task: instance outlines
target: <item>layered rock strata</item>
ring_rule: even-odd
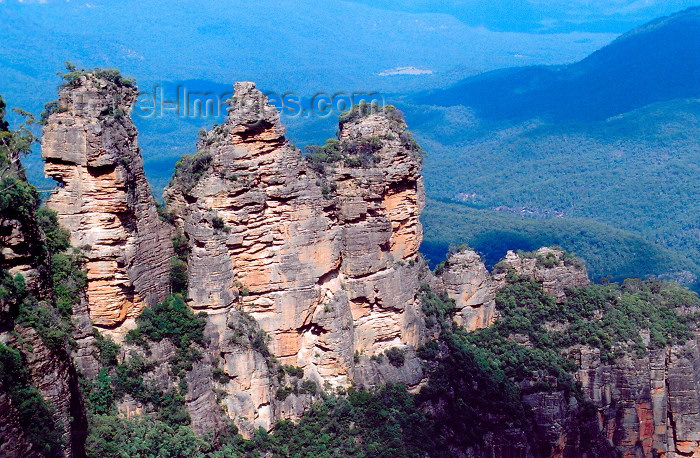
[[[34,329],[16,325],[15,332],[9,338],[8,343],[22,352],[31,373],[31,382],[38,390],[42,397],[50,407],[53,419],[62,439],[62,452],[64,457],[83,456],[85,440],[87,434],[87,420],[79,385],[78,375],[68,352],[63,349],[49,349]]]
[[[343,162],[330,164],[320,173],[286,140],[277,111],[251,83],[237,83],[227,122],[200,137],[197,155],[182,160],[164,198],[188,244],[189,303],[195,310],[206,310],[219,333],[224,334],[224,326],[238,311],[250,314],[271,337],[270,350],[281,363],[302,368],[306,378],[326,387],[347,386],[352,382],[373,384],[397,377],[415,386],[423,376],[418,361],[408,356],[404,372],[388,369],[369,358],[391,347],[411,348],[419,343],[421,332],[420,304],[417,298],[419,275],[426,267],[416,259],[423,232],[418,217],[424,201],[419,155],[405,146],[407,131],[402,119],[389,119],[382,111],[343,124],[338,141],[349,147],[373,140],[373,163],[363,167],[351,167]],[[231,354],[232,361],[244,359],[254,377],[241,381],[239,389],[231,388],[224,403],[235,408],[245,391],[257,413],[271,411],[258,417],[267,426],[273,417],[298,415],[297,401],[273,402],[269,390],[264,389],[265,377],[254,375],[259,365],[252,354]]]
[[[698,388],[700,384],[700,355],[697,336],[685,345],[649,351],[648,355],[640,359],[628,357],[619,358],[613,365],[601,364],[598,353],[587,349],[582,349],[579,356],[581,368],[575,377],[582,382],[585,392],[599,408],[599,418],[604,434],[625,457],[648,456],[669,457],[700,456],[700,399]]]
[[[6,388],[0,384],[0,456],[11,457],[22,457],[33,458],[43,456],[33,446],[27,437],[18,420],[19,413],[9,397],[6,393]]]
[[[550,457],[579,457],[585,451],[599,457],[627,457],[650,456],[672,458],[687,456],[700,456],[700,353],[697,335],[684,345],[652,350],[642,358],[627,356],[617,358],[613,364],[603,363],[598,350],[583,345],[570,350],[580,368],[573,376],[580,382],[587,399],[597,408],[593,421],[582,423],[579,416],[581,406],[562,391],[534,392],[523,396],[523,402],[531,408],[534,416],[535,436],[529,440],[525,431],[511,431],[515,436],[506,440],[500,437],[485,437],[485,446],[471,452],[502,455],[538,456],[538,448],[551,450]],[[486,327],[497,318],[494,297],[504,285],[507,271],[511,269],[521,275],[528,276],[541,283],[545,291],[561,303],[566,297],[566,289],[589,285],[589,281],[582,263],[559,250],[543,248],[533,253],[520,255],[511,251],[490,275],[476,253],[470,250],[463,250],[450,256],[438,275],[450,297],[454,299],[458,311],[455,320],[470,330]]]
[[[470,331],[487,327],[493,323],[496,317],[495,298],[497,284],[491,276],[478,254],[474,251],[465,249],[451,255],[438,270],[439,276],[449,297],[454,299],[458,311],[455,316],[455,322]]]
[[[519,255],[512,251],[508,251],[506,257],[495,268],[502,273],[508,269],[512,269],[519,274],[530,277],[542,284],[543,289],[560,303],[566,299],[566,289],[586,286],[590,284],[587,272],[582,261],[571,256],[559,249],[544,247],[534,252],[523,255]],[[505,279],[505,275],[495,275],[496,279],[501,282]]]
[[[530,277],[542,284],[543,289],[561,303],[565,298],[565,289],[590,285],[590,281],[582,261],[571,257],[561,250],[544,247],[526,256],[509,251],[504,259],[495,266],[493,274],[489,273],[479,255],[472,250],[464,249],[450,255],[443,265],[437,269],[438,276],[449,297],[455,300],[456,309],[455,322],[469,331],[489,327],[496,319],[495,297],[496,291],[505,285],[507,271],[512,270],[521,275]]]
[[[86,292],[90,316],[94,325],[111,330],[118,339],[144,306],[158,302],[169,293],[169,263],[173,254],[170,228],[159,219],[150,189],[143,172],[142,159],[137,145],[136,130],[128,114],[137,96],[137,89],[119,79],[113,81],[88,73],[77,78],[60,91],[58,111],[50,115],[43,131],[42,150],[46,174],[58,181],[59,187],[49,198],[47,205],[58,213],[60,223],[70,231],[72,245],[85,248],[88,283]]]
[[[402,120],[391,110],[352,113],[342,119],[337,140],[326,145],[316,163],[287,142],[277,112],[252,83],[238,83],[227,122],[200,136],[196,155],[182,159],[164,197],[187,247],[188,303],[194,310],[207,312],[206,344],[197,348],[203,355],[186,374],[186,406],[197,433],[223,429],[231,418],[247,438],[259,427],[269,428],[280,418],[296,418],[314,401],[314,390],[400,381],[416,391],[427,376],[413,350],[426,338],[419,297],[422,282],[446,291],[457,307],[456,322],[469,330],[486,327],[497,321],[496,294],[506,283],[509,269],[534,279],[558,302],[565,302],[567,289],[590,284],[584,266],[559,250],[545,249],[524,256],[511,252],[490,274],[474,251],[464,250],[450,256],[437,277],[428,272],[417,251],[423,236],[419,219],[424,200],[419,156]],[[133,126],[125,114],[136,96],[134,88],[86,75],[60,93],[62,109],[50,116],[43,145],[47,172],[64,186],[49,200],[77,246],[87,245],[89,281],[85,300],[74,311],[78,344],[75,360],[89,378],[100,369],[92,349],[90,324],[83,312],[88,309],[91,321],[119,337],[146,304],[157,302],[167,294],[172,231],[159,220],[143,174]],[[551,456],[580,456],[583,452],[599,456],[695,456],[700,448],[699,360],[697,338],[684,346],[651,351],[645,359],[620,358],[613,364],[604,364],[595,350],[587,347],[573,348],[581,369],[574,375],[597,412],[583,423],[578,402],[555,388],[550,391],[529,390],[522,400],[533,410],[534,431],[513,430],[503,437],[485,437],[483,446],[471,454],[537,456],[541,449],[551,450]],[[51,358],[38,351],[45,364],[31,360],[41,392],[65,413],[76,406],[58,399],[70,392],[70,367],[53,367],[60,380],[47,379]],[[123,345],[121,359],[134,349],[152,361],[168,361],[177,351],[168,340],[149,343],[149,351]],[[164,391],[175,389],[178,379],[162,363],[144,376],[146,382]],[[128,414],[141,412],[143,407],[128,397],[119,406]],[[392,365],[382,353],[398,347],[405,360]],[[13,431],[15,424],[9,411],[0,431]],[[8,235],[21,248],[21,233]],[[20,438],[11,447],[28,447]],[[271,340],[260,339],[262,329]]]

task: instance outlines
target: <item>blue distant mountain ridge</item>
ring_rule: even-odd
[[[438,262],[450,244],[467,243],[480,249],[488,260],[497,260],[509,249],[531,249],[544,243],[559,244],[587,259],[593,278],[659,275],[692,284],[700,277],[700,154],[700,8],[694,7],[635,28],[579,62],[562,66],[535,66],[498,70],[470,77],[450,87],[405,98],[404,108],[410,125],[428,152],[424,172],[428,196],[433,198],[424,219],[429,256]],[[437,223],[458,209],[450,201],[465,208],[449,227]],[[504,233],[514,243],[504,244]]]
[[[625,34],[581,61],[566,66],[537,66],[497,70],[466,79],[449,88],[421,95],[416,99],[420,104],[449,106],[462,105],[472,107],[480,118],[522,120],[537,117],[551,123],[562,123],[574,121],[599,121],[656,102],[700,96],[700,7],[694,7],[673,15],[658,19]]]

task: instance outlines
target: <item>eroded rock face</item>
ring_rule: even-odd
[[[238,83],[228,121],[200,137],[195,157],[184,159],[164,197],[188,246],[188,303],[194,310],[207,312],[206,345],[195,345],[202,356],[185,375],[188,389],[184,400],[196,433],[222,430],[231,418],[247,438],[260,426],[268,429],[280,418],[296,418],[313,402],[315,389],[403,382],[414,392],[427,377],[414,349],[426,338],[418,292],[422,282],[446,291],[457,305],[456,322],[471,331],[489,326],[498,318],[494,300],[510,269],[536,280],[559,302],[566,300],[566,289],[590,284],[584,267],[558,250],[542,249],[527,257],[510,252],[494,274],[489,274],[476,252],[464,250],[450,256],[438,278],[429,273],[417,253],[423,235],[419,217],[425,199],[419,157],[411,146],[404,122],[390,112],[368,113],[342,121],[337,141],[343,151],[361,151],[349,159],[314,168],[286,139],[276,111],[252,83]],[[85,300],[74,311],[77,365],[90,379],[99,369],[92,343],[91,322],[121,336],[144,306],[162,299],[167,293],[171,231],[159,221],[142,170],[132,123],[124,114],[134,100],[135,89],[86,76],[60,95],[64,111],[51,115],[43,144],[47,173],[65,185],[48,202],[71,233],[73,245],[87,245],[89,283]],[[535,421],[531,432],[515,428],[501,437],[489,436],[466,456],[541,456],[544,449],[551,456],[697,456],[700,449],[700,358],[696,340],[682,347],[653,351],[643,359],[621,358],[612,365],[602,363],[598,354],[586,346],[576,349],[581,369],[575,376],[595,408],[594,416],[583,421],[579,401],[556,389],[556,380],[547,380],[553,391],[526,390],[523,400],[532,410]],[[37,342],[36,360],[30,360],[37,384],[46,398],[56,403],[62,416],[77,408],[70,366],[52,359]],[[177,351],[167,339],[149,344],[149,351],[124,344],[122,354],[136,350],[153,362],[168,361]],[[175,389],[178,383],[168,364],[156,364],[144,381],[165,392]],[[15,248],[5,254],[21,266],[22,233],[5,231]],[[127,414],[139,414],[144,407],[127,396],[119,408]],[[401,365],[379,356],[392,347],[403,351]],[[0,435],[15,428],[11,412],[0,420]],[[313,381],[312,387],[282,396],[285,388]],[[257,338],[260,328],[272,339],[268,342]],[[293,371],[279,371],[273,357]],[[28,447],[19,437],[13,448]]]
[[[563,302],[566,298],[565,292],[567,288],[572,288],[586,286],[590,284],[587,272],[582,261],[568,256],[561,250],[544,247],[538,250],[531,256],[520,256],[512,251],[508,251],[504,260],[500,263],[503,267],[501,271],[511,268],[515,270],[518,274],[530,277],[542,284],[543,289],[558,302]],[[506,279],[504,274],[494,276],[496,280],[502,282]]]
[[[0,256],[10,275],[15,276],[19,274],[23,276],[28,283],[33,283],[36,279],[37,271],[34,265],[36,253],[34,251],[30,233],[35,233],[37,229],[34,225],[29,225],[25,222],[14,219],[9,220],[5,219],[0,219],[0,240],[2,244],[0,247]]]
[[[405,124],[380,113],[362,117],[342,126],[338,140],[352,146],[370,137],[374,142],[376,159],[371,165],[358,168],[336,163],[324,173],[317,173],[299,151],[287,142],[277,111],[251,83],[237,83],[228,121],[200,138],[197,155],[182,163],[164,197],[188,243],[189,304],[196,310],[205,310],[221,336],[235,309],[250,314],[271,337],[270,350],[281,363],[301,367],[305,378],[321,386],[348,386],[352,381],[369,384],[395,377],[416,385],[423,375],[419,367],[402,371],[381,370],[369,357],[395,346],[406,348],[417,345],[422,333],[418,299],[419,275],[426,267],[416,259],[423,232],[418,218],[424,199],[419,156],[405,147]],[[230,390],[223,402],[231,413],[242,410],[248,418],[257,411],[258,425],[269,427],[274,418],[298,416],[306,403],[293,396],[285,400],[274,400],[259,359],[248,351],[227,352],[225,369],[237,377],[238,389]],[[239,367],[249,368],[244,376]]]
[[[586,286],[590,284],[585,266],[580,260],[570,257],[561,250],[544,247],[528,256],[519,255],[509,250],[506,256],[494,269],[493,275],[489,273],[478,254],[472,250],[464,249],[450,255],[438,272],[438,276],[442,287],[446,290],[450,298],[454,299],[457,310],[455,317],[457,324],[470,331],[490,326],[496,320],[495,293],[505,285],[507,272],[510,268],[520,275],[528,276],[541,283],[545,291],[559,302],[563,302],[566,298],[565,292],[567,288]]]
[[[595,408],[593,416],[587,420],[581,416],[581,407],[573,397],[567,398],[562,391],[532,393],[523,396],[523,400],[533,411],[535,423],[534,440],[539,450],[549,450],[545,456],[557,457],[580,456],[613,457],[657,457],[676,458],[700,455],[698,381],[697,368],[699,357],[697,337],[685,345],[650,351],[648,355],[638,359],[628,356],[617,359],[614,364],[602,364],[598,350],[585,347],[575,349],[577,360],[581,367],[574,378],[581,383],[585,397]],[[496,446],[488,445],[485,450],[497,450]],[[524,456],[541,456],[532,452]]]
[[[16,212],[16,217],[0,218],[0,270],[16,279],[19,274],[24,278],[25,284],[24,292],[18,297],[5,291],[0,301],[0,343],[19,352],[28,371],[28,383],[37,389],[40,395],[50,408],[52,418],[42,419],[53,423],[62,440],[60,457],[83,456],[87,422],[77,376],[67,345],[54,345],[50,348],[33,328],[18,323],[18,300],[24,300],[24,307],[41,307],[50,313],[57,308],[52,295],[52,278],[50,274],[50,260],[45,237],[39,226],[32,202],[24,202],[24,210]],[[46,451],[37,449],[29,440],[30,436],[20,424],[18,407],[8,392],[19,387],[0,386],[0,456],[17,457],[45,456]],[[14,156],[10,171],[18,181],[18,187],[27,185],[19,158]],[[18,375],[2,374],[11,380]],[[1,367],[3,371],[10,371],[10,367]]]
[[[17,409],[12,403],[10,397],[5,392],[5,388],[0,384],[0,456],[11,457],[41,457],[42,455],[37,451],[34,448],[27,438],[19,422]]]
[[[47,292],[48,282],[49,260],[42,240],[43,236],[37,222],[34,207],[38,202],[38,197],[28,192],[26,197],[34,202],[23,202],[24,209],[15,211],[9,208],[0,217],[0,268],[13,278],[22,277],[27,288],[42,293]],[[17,179],[17,186],[23,186],[27,184],[25,174],[18,153],[13,151],[9,148],[2,147],[2,156],[7,155],[8,165],[3,171],[3,177]],[[13,325],[12,309],[17,307],[16,298],[3,294],[0,298],[0,333],[11,329]],[[12,191],[9,187],[6,191]]]
[[[424,205],[424,188],[420,170],[420,161],[416,152],[407,147],[403,138],[406,133],[404,123],[384,113],[377,113],[341,124],[339,139],[351,145],[377,141],[376,165],[366,168],[349,167],[341,165],[332,170],[332,183],[337,188],[338,218],[342,228],[343,247],[340,274],[349,301],[354,331],[354,350],[371,355],[397,345],[417,346],[420,339],[420,305],[416,298],[422,266],[415,261],[422,238],[422,227],[418,219]]]
[[[700,398],[697,393],[700,380],[698,373],[700,358],[697,337],[682,347],[678,346],[650,351],[646,357],[639,359],[629,357],[619,358],[613,365],[601,364],[598,352],[590,349],[581,349],[579,356],[581,368],[576,375],[583,385],[583,389],[599,409],[599,418],[605,435],[625,457],[644,456],[678,457],[700,455]]]
[[[569,350],[581,368],[573,375],[581,384],[587,400],[597,409],[595,415],[589,419],[581,416],[581,405],[572,397],[567,397],[563,391],[532,392],[523,396],[523,402],[531,408],[534,416],[534,432],[513,431],[514,436],[508,439],[490,436],[484,438],[485,445],[472,450],[467,454],[568,457],[579,456],[613,457],[620,456],[628,457],[649,456],[665,457],[700,456],[700,356],[697,336],[684,345],[650,351],[643,359],[626,356],[616,359],[614,364],[603,363],[598,350],[583,345]],[[488,327],[497,317],[494,298],[497,291],[505,285],[508,268],[541,283],[546,292],[560,302],[566,300],[565,289],[589,285],[583,263],[567,256],[560,250],[543,248],[532,254],[519,255],[511,251],[490,275],[477,254],[470,250],[463,250],[451,255],[439,273],[440,284],[454,300],[458,310],[454,321],[470,330]],[[557,386],[556,380],[548,380],[549,385]]]
[[[159,220],[153,198],[143,172],[142,159],[137,145],[136,130],[128,114],[137,94],[137,89],[129,85],[120,85],[88,73],[70,84],[60,92],[59,101],[61,109],[50,116],[43,132],[42,155],[45,161],[45,173],[59,182],[60,186],[46,204],[58,213],[59,222],[70,231],[72,245],[86,248],[88,283],[86,292],[91,320],[97,326],[110,329],[118,340],[145,305],[159,302],[169,293],[169,263],[172,256],[171,229]]]
[[[13,347],[17,348],[25,355],[27,364],[31,372],[31,382],[38,390],[42,397],[51,406],[54,421],[62,435],[63,443],[62,449],[64,456],[68,457],[84,455],[84,445],[87,432],[87,421],[79,386],[77,373],[68,353],[61,349],[49,349],[38,335],[34,329],[16,325],[14,335],[10,337],[9,342]]]
[[[478,254],[471,250],[462,250],[448,257],[439,275],[450,298],[454,299],[458,311],[455,317],[456,323],[470,331],[487,327],[493,323],[496,317],[495,302],[495,296],[497,284],[492,278]]]

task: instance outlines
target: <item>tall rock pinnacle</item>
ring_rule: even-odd
[[[302,367],[307,377],[321,385],[348,386],[351,382],[373,384],[392,378],[415,386],[423,376],[418,361],[410,358],[402,370],[383,374],[369,358],[391,347],[411,347],[419,343],[422,324],[417,296],[422,265],[414,262],[423,235],[418,217],[424,201],[419,154],[406,146],[407,134],[402,118],[381,112],[347,119],[335,143],[344,159],[318,169],[285,139],[278,113],[252,83],[236,83],[227,122],[200,136],[197,154],[181,160],[165,193],[165,202],[188,241],[189,305],[207,312],[212,320],[224,324],[237,309],[249,313],[271,337],[270,350],[282,363]],[[275,417],[291,414],[285,406],[276,406]],[[256,401],[260,406],[268,403],[264,396]]]
[[[170,228],[159,219],[151,192],[143,171],[143,161],[137,145],[137,133],[128,113],[137,96],[137,88],[118,78],[114,79],[92,73],[83,73],[61,90],[59,97],[60,108],[50,116],[43,132],[42,151],[46,174],[59,182],[59,187],[46,204],[58,213],[60,223],[70,231],[72,245],[86,248],[88,281],[87,294],[91,319],[96,326],[124,331],[123,325],[137,316],[144,306],[162,300],[169,292],[169,262],[173,254]]]

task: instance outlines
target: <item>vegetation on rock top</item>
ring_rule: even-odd
[[[174,173],[169,186],[176,187],[186,193],[192,190],[197,184],[204,174],[209,168],[212,158],[211,153],[207,150],[202,150],[197,152],[194,156],[184,155],[176,164]]]
[[[86,77],[95,79],[104,80],[114,84],[118,87],[135,87],[135,81],[134,79],[123,77],[118,69],[107,69],[95,68],[91,70],[79,69],[74,65],[67,61],[65,65],[68,73],[60,74],[63,81],[63,87],[76,87],[82,77]]]

